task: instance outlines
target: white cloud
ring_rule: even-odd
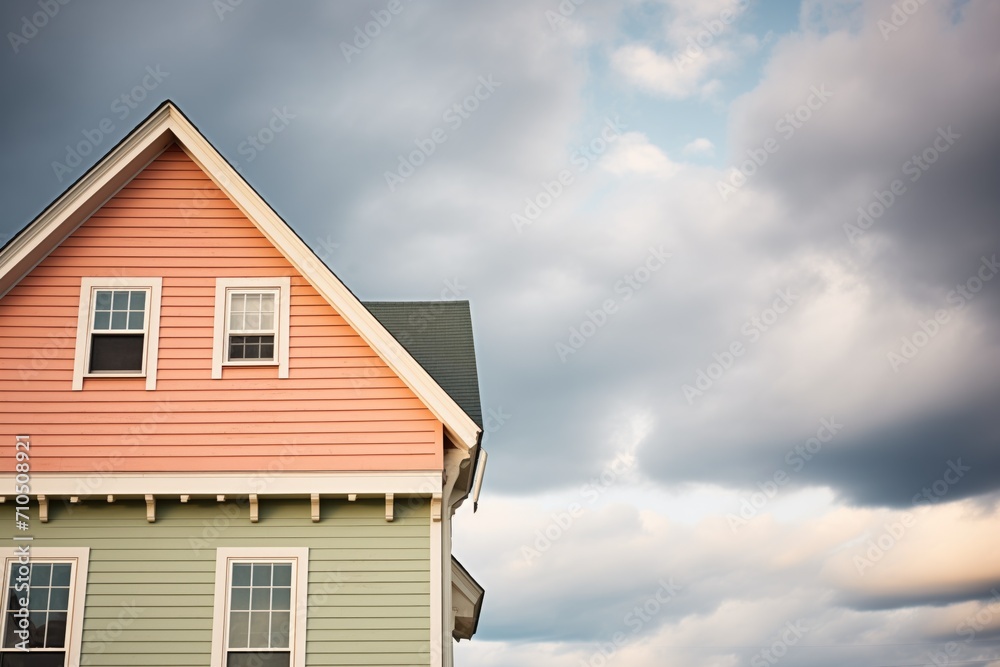
[[[686,60],[671,57],[658,53],[647,45],[628,45],[617,50],[612,57],[612,62],[616,69],[631,83],[647,91],[675,98],[686,98],[700,93],[713,82],[708,79],[708,74],[713,66],[728,59],[731,55],[728,51],[717,47],[705,50],[699,57]]]
[[[712,76],[724,65],[757,48],[756,38],[740,31],[739,22],[749,3],[732,0],[715,0],[695,3],[676,0],[669,0],[665,3],[666,15],[663,36],[667,46],[660,51],[645,43],[632,43],[620,47],[612,54],[612,62],[616,69],[629,83],[649,92],[671,98],[686,98],[694,96],[710,97],[721,89],[721,82]]]
[[[685,155],[700,156],[714,156],[715,146],[708,138],[697,138],[684,146],[682,151]]]
[[[679,167],[668,158],[666,154],[650,142],[644,134],[637,132],[626,132],[617,140],[607,156],[602,161],[603,168],[612,173],[619,176],[632,175],[644,175],[668,178],[677,173]]]

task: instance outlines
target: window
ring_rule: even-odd
[[[215,600],[215,624],[213,630],[213,667],[303,667],[305,660],[305,617],[308,571],[308,548],[272,549],[240,548],[218,548]]]
[[[279,297],[278,290],[255,291],[251,292],[232,289],[227,291],[227,305],[228,319],[226,339],[227,354],[226,361],[275,361],[276,307]]]
[[[147,377],[146,389],[154,389],[158,339],[159,304],[162,281],[158,278],[82,278],[76,357],[72,389],[82,389],[84,377]]]
[[[87,361],[89,373],[114,372],[142,373],[144,369],[144,350],[146,338],[146,308],[149,293],[147,289],[129,290],[95,289],[93,293],[93,316],[90,324],[91,328],[90,348]]]
[[[278,377],[288,377],[288,344],[290,279],[286,277],[274,278],[217,278],[215,324],[215,338],[213,350],[213,378],[222,378],[222,366],[278,366]]]
[[[32,550],[30,559],[18,558],[13,549],[7,549],[4,570],[3,639],[0,649],[0,667],[74,667],[79,666],[83,610],[89,552],[87,548],[37,548]]]

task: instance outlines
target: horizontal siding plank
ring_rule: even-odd
[[[274,424],[292,424],[304,422],[330,423],[338,413],[320,411],[304,410],[297,412],[275,412],[267,414]],[[85,413],[46,413],[45,424],[79,424],[101,423],[101,414]],[[196,424],[204,424],[217,423],[218,418],[211,413],[201,413],[185,412],[171,407],[171,421],[179,423]],[[427,433],[427,428],[414,427],[408,420],[398,422],[384,422],[379,424],[379,433],[404,432],[418,434]],[[371,432],[373,425],[368,421],[341,421],[330,432],[363,434]],[[143,424],[145,413],[140,411],[135,413],[120,413],[119,422],[124,425]]]

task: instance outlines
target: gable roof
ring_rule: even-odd
[[[481,428],[483,424],[469,301],[408,301],[404,302],[363,302],[368,309],[414,358]]]
[[[172,102],[166,101],[143,121],[105,156],[0,250],[0,299],[4,295],[97,210],[170,145],[177,143],[292,265],[337,311],[443,424],[446,432],[458,447],[468,450],[478,446],[481,427],[339,279],[208,141]]]

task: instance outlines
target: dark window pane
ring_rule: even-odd
[[[98,310],[111,310],[111,291],[101,290],[96,291],[95,308]]]
[[[291,564],[275,564],[273,567],[273,584],[276,586],[291,586]]]
[[[144,334],[121,334],[99,335],[92,336],[89,372],[114,371],[127,371],[142,372]]]
[[[30,579],[30,587],[41,586],[48,586],[51,580],[51,576],[52,564],[34,564],[31,566]]]
[[[110,330],[110,312],[106,311],[95,312],[94,327],[95,330]]]
[[[128,310],[129,291],[115,291],[113,294],[113,310]]]
[[[69,586],[71,577],[72,566],[68,563],[52,564],[52,586]]]
[[[14,630],[17,629],[18,620],[13,613],[8,613],[6,620],[3,646],[9,648],[14,647],[20,639],[14,634]]]
[[[239,653],[229,652],[227,656],[227,667],[289,667],[290,661],[290,652],[270,652],[262,651],[260,652],[241,652]]]
[[[233,564],[233,586],[250,586],[250,578],[251,564]]]
[[[64,611],[68,610],[69,592],[69,588],[59,587],[50,588],[49,608],[50,610],[59,611]]]
[[[268,648],[270,613],[266,612],[250,612],[250,624],[249,647]]]
[[[251,607],[254,610],[268,610],[270,607],[270,588],[253,588]]]
[[[0,667],[63,667],[65,664],[65,653],[59,652],[31,653],[17,652],[0,654]]]
[[[246,336],[230,335],[230,351],[229,360],[246,359],[273,361],[274,357],[274,336]]]
[[[279,587],[272,590],[272,609],[279,610],[286,610],[290,609],[290,588],[284,587]]]
[[[29,647],[44,647],[44,633],[48,615],[44,612],[33,612],[29,614]]]
[[[131,291],[129,310],[135,310],[144,311],[145,307],[145,302],[146,292],[143,290]]]
[[[67,612],[49,612],[48,617],[46,640],[46,647],[55,648],[63,648],[65,645],[64,641],[66,632]]]
[[[48,599],[49,589],[44,587],[41,588],[32,586],[29,590],[30,594],[28,606],[29,610],[38,610],[45,611],[48,607]]]
[[[257,563],[253,565],[253,579],[252,584],[255,586],[269,586],[271,583],[271,564]]]
[[[231,611],[230,616],[229,637],[228,646],[231,648],[244,648],[248,647],[249,624],[249,612],[237,611]]]
[[[250,607],[250,588],[237,587],[232,590],[231,610],[248,610]]]
[[[290,621],[290,616],[289,612],[277,612],[271,614],[270,648],[289,648]]]

